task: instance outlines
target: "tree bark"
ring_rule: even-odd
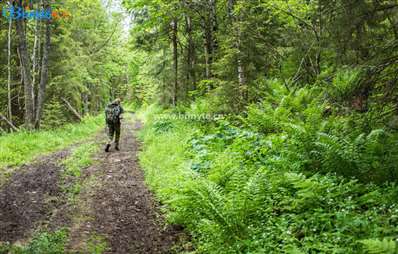
[[[206,79],[210,79],[211,75],[211,71],[210,54],[209,49],[207,35],[206,38],[204,40],[204,45],[205,63],[205,75]]]
[[[8,69],[8,83],[7,87],[8,95],[8,117],[12,123],[13,114],[12,113],[12,103],[11,84],[11,78],[12,80],[11,73],[11,38],[12,24],[12,20],[10,17],[9,21],[8,36]]]
[[[25,28],[25,19],[17,19],[16,24],[16,29],[19,40],[19,47],[20,59],[22,68],[22,72],[24,83],[25,110],[25,125],[27,129],[33,129],[34,125],[34,94],[32,83],[31,69],[30,60],[29,54],[27,46],[27,42]],[[22,9],[22,0],[18,0],[18,6]]]
[[[247,83],[245,70],[244,65],[242,60],[241,41],[242,33],[238,23],[237,25],[236,23],[239,18],[236,18],[233,13],[235,2],[235,0],[229,0],[228,3],[227,10],[228,8],[228,14],[232,26],[236,28],[234,30],[235,36],[236,38],[234,47],[237,49],[237,67],[238,77],[239,87],[240,99],[247,101],[247,96],[248,98],[246,83]]]
[[[205,75],[206,79],[211,79],[213,76],[212,69],[212,65],[214,61],[217,44],[216,36],[215,35],[218,29],[216,7],[216,0],[206,0],[206,15],[201,16],[201,26],[203,30],[204,37],[203,39],[203,43],[205,59]]]
[[[40,35],[39,26],[40,24],[39,19],[36,19],[35,30],[34,28],[35,32],[34,40],[33,51],[31,60],[32,62],[32,83],[33,89],[36,93],[36,87],[37,67],[38,63],[37,59],[39,58],[40,60],[40,54],[38,54],[38,48],[42,47],[40,45],[39,33]],[[34,105],[37,105],[37,101],[34,101]],[[41,0],[40,3],[42,2]]]
[[[85,93],[82,93],[83,111],[83,114],[84,116],[89,114],[89,94],[87,92],[83,92]]]
[[[41,72],[40,87],[39,85],[38,95],[36,115],[35,126],[37,129],[40,128],[40,123],[42,116],[43,109],[48,78],[48,62],[50,49],[51,39],[51,21],[47,19],[46,23],[45,34],[45,40],[43,50],[43,54]],[[44,5],[44,9],[46,9],[50,8],[49,0],[45,0]]]
[[[190,84],[191,82],[191,84],[188,90],[195,90],[196,77],[195,72],[194,66],[195,62],[195,46],[192,33],[193,28],[192,27],[192,19],[188,14],[185,18],[186,24],[186,32],[188,36],[187,60],[188,71],[187,72],[187,79]]]
[[[173,106],[176,106],[177,104],[178,83],[178,52],[177,37],[178,27],[178,23],[177,19],[174,19],[172,22],[172,42],[173,50],[174,70],[174,81],[173,92],[173,96],[172,100]]]
[[[218,29],[217,10],[217,4],[216,0],[209,0],[210,10],[210,18],[209,16],[210,21],[211,37],[211,53],[212,51],[211,58],[212,58],[211,61],[214,62],[214,59],[215,53],[218,47],[218,42],[216,38],[216,34]]]

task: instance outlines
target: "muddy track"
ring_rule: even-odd
[[[98,157],[98,164],[91,167],[86,173],[89,175],[95,175],[97,183],[94,188],[84,193],[82,199],[85,200],[88,207],[83,217],[92,219],[83,223],[76,232],[72,232],[72,246],[79,244],[80,239],[87,239],[89,234],[96,234],[104,237],[108,245],[108,250],[106,253],[158,254],[156,253],[168,253],[175,241],[180,231],[164,227],[161,216],[157,213],[158,209],[155,201],[147,187],[145,186],[143,172],[139,169],[137,154],[139,150],[139,144],[133,133],[140,128],[139,123],[133,124],[123,124],[122,134],[120,147],[122,151],[116,152],[113,148],[109,154],[101,151]]]
[[[56,208],[65,205],[62,196],[64,195],[60,187],[60,175],[63,170],[59,163],[69,155],[69,149],[67,149],[39,159],[34,164],[22,166],[20,169],[15,170],[15,172],[7,182],[0,190],[0,242],[11,242],[22,241],[31,235],[32,231],[38,227],[43,222],[49,219]]]
[[[121,151],[117,153],[114,149],[109,153],[105,153],[102,149],[95,157],[97,162],[92,166],[84,170],[83,181],[90,179],[96,179],[91,183],[87,183],[79,197],[77,208],[73,209],[63,209],[67,205],[59,201],[55,202],[50,200],[62,200],[62,193],[60,189],[60,173],[63,169],[59,166],[59,162],[69,156],[67,151],[56,153],[41,160],[37,164],[26,166],[13,175],[8,183],[0,189],[0,241],[22,241],[42,222],[60,224],[59,221],[67,225],[57,225],[57,228],[64,226],[71,228],[69,249],[73,253],[86,253],[87,240],[94,235],[103,238],[108,246],[105,253],[142,254],[147,253],[153,254],[170,253],[170,250],[175,243],[181,231],[172,227],[166,227],[155,200],[145,184],[143,174],[138,165],[137,153],[139,149],[139,144],[134,134],[140,127],[139,123],[133,124],[125,120],[123,127],[121,146]],[[55,211],[60,210],[70,214],[53,215]],[[74,221],[66,218],[71,216],[82,218]],[[106,136],[102,134],[97,140],[104,140]],[[53,222],[50,217],[61,217]]]

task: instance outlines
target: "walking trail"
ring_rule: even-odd
[[[7,183],[0,187],[0,244],[6,242],[21,244],[26,243],[34,233],[41,229],[51,231],[63,228],[69,228],[68,253],[88,253],[87,246],[97,241],[106,244],[106,253],[138,254],[143,253],[170,253],[173,246],[181,234],[181,230],[177,227],[165,226],[164,220],[159,211],[159,206],[146,186],[144,180],[144,176],[139,166],[137,156],[140,146],[135,136],[136,131],[140,128],[140,123],[124,120],[121,142],[121,152],[112,151],[106,154],[102,148],[94,157],[95,164],[82,170],[82,175],[79,180],[82,184],[81,190],[75,201],[69,201],[63,187],[68,184],[62,176],[65,169],[62,163],[71,153],[71,148],[40,158],[31,164],[16,170]],[[102,133],[95,138],[95,142],[102,146],[106,136]]]

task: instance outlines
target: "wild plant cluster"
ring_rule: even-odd
[[[167,206],[170,222],[184,225],[191,234],[198,253],[397,253],[398,219],[398,189],[396,185],[398,158],[398,136],[393,126],[386,124],[392,116],[372,108],[366,113],[351,112],[332,97],[343,86],[338,79],[335,86],[324,89],[306,87],[289,92],[278,80],[267,80],[265,101],[252,105],[242,114],[210,123],[202,123],[177,120],[156,120],[156,114],[165,112],[152,105],[145,114],[146,126],[141,135],[146,145],[140,156],[150,186]],[[198,113],[202,110],[212,108],[207,98],[188,108],[180,108],[176,110]]]

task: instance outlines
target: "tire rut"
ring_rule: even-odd
[[[122,151],[118,152],[111,149],[110,153],[101,152],[97,156],[98,162],[87,171],[87,175],[95,175],[95,184],[91,190],[87,190],[82,194],[81,201],[86,202],[87,210],[79,217],[91,218],[81,223],[72,234],[71,245],[74,250],[81,248],[81,239],[89,239],[91,235],[98,235],[105,238],[109,249],[104,253],[137,254],[153,254],[168,253],[176,241],[181,231],[177,228],[163,226],[163,218],[158,212],[158,206],[151,193],[146,186],[143,173],[140,169],[137,156],[139,149],[139,143],[133,133],[141,127],[137,122],[134,127],[130,122],[122,124],[122,135],[120,145]]]

